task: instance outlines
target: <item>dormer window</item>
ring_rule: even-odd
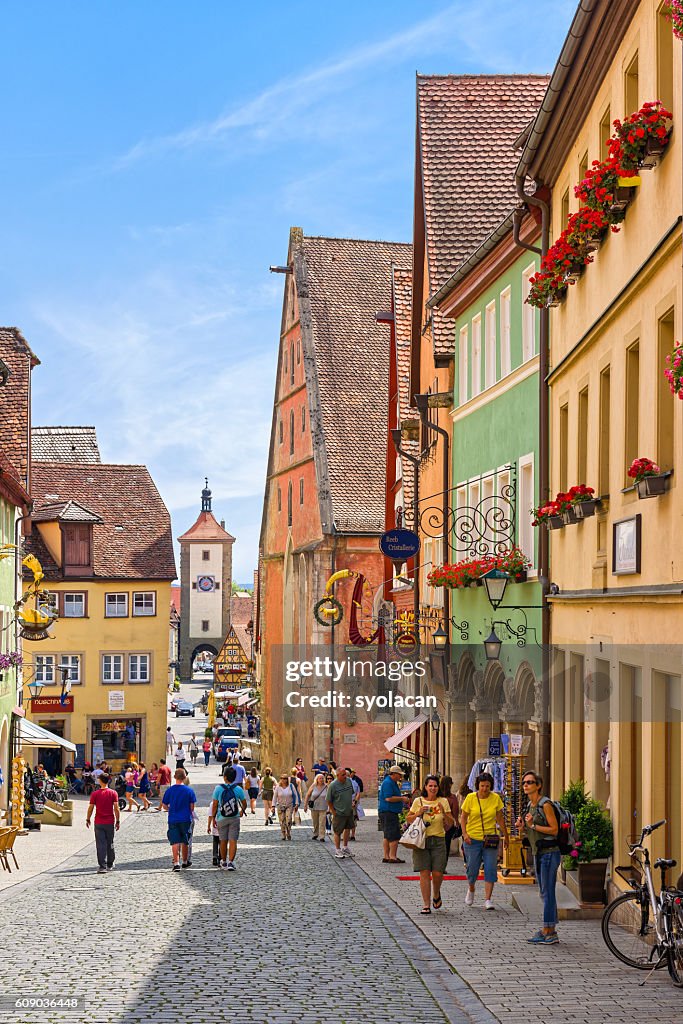
[[[63,552],[63,567],[64,575],[79,576],[92,575],[93,571],[92,550],[92,526],[88,524],[72,523],[66,524],[62,522]]]

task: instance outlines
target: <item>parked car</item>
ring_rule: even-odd
[[[187,716],[195,717],[196,713],[195,706],[190,702],[186,700],[178,700],[175,711],[176,717]]]
[[[176,711],[178,702],[178,698],[172,698],[169,704],[169,710],[172,712]]]
[[[228,754],[232,754],[239,751],[239,738],[234,736],[224,735],[217,738],[214,744],[214,755],[216,760],[221,763],[227,760]]]

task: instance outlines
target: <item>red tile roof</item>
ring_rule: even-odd
[[[177,538],[179,542],[186,541],[223,541],[228,540],[232,542],[236,539],[219,525],[212,512],[208,511],[202,511],[195,522],[184,534]]]
[[[252,621],[254,616],[254,601],[253,597],[244,597],[232,595],[230,602],[230,618],[232,625],[245,625]]]
[[[394,332],[396,351],[396,366],[400,422],[418,419],[417,410],[411,407],[410,395],[411,342],[412,274],[410,270],[395,268],[393,272],[393,296]],[[402,479],[404,508],[411,508],[414,489],[414,476],[413,465],[406,459],[402,459]],[[402,450],[417,457],[419,453],[420,443],[403,438],[401,444]]]
[[[535,115],[545,92],[550,77],[538,75],[425,76],[417,75],[417,117],[418,149],[421,168],[430,293],[436,292],[470,253],[486,238],[519,202],[515,189],[514,174],[519,157],[512,144]],[[453,325],[434,310],[434,355],[452,355],[454,351]]]
[[[171,605],[174,610],[180,615],[181,603],[181,587],[176,585],[172,585],[171,590]]]
[[[95,426],[47,426],[45,427],[31,427],[31,454],[33,461],[52,461],[101,462]]]
[[[98,515],[103,523],[93,525],[93,561],[95,578],[118,579],[158,579],[173,580],[177,576],[174,555],[170,516],[146,467],[138,465],[36,462],[32,468],[32,495],[37,513],[45,506],[71,499]],[[39,527],[35,526],[26,544],[43,563],[47,578],[60,578],[61,574],[40,538]]]
[[[319,442],[324,450],[328,480],[318,480],[319,492],[328,493],[335,528],[342,533],[381,533],[384,529],[385,504],[386,418],[388,401],[389,331],[374,318],[377,312],[391,307],[391,269],[393,264],[407,269],[411,264],[412,246],[401,243],[304,236],[302,244],[294,246],[295,275],[301,304],[303,287],[307,290],[310,307],[310,328],[301,315],[305,354],[313,358],[318,395],[311,400],[320,404]],[[324,532],[331,532],[333,523],[327,523]],[[314,438],[316,425],[312,417],[311,430]]]

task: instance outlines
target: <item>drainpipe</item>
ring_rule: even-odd
[[[335,715],[334,700],[330,709],[329,738],[329,760],[334,760],[334,739]],[[337,540],[336,533],[333,533],[333,546],[331,556],[331,576],[336,572],[336,558]],[[334,659],[335,655],[335,627],[334,620],[332,620],[331,633],[332,659]],[[314,724],[314,738],[315,736],[315,722]]]
[[[449,503],[450,451],[450,437],[448,432],[432,421],[428,421],[428,395],[414,395],[415,403],[418,409],[423,424],[438,433],[443,439],[443,478],[444,482],[443,501],[443,516],[442,545],[444,561],[448,563],[450,556],[449,527],[450,511]],[[444,587],[444,625],[447,636],[447,640],[444,652],[446,656],[446,673],[450,664],[450,597],[449,588]]]
[[[19,547],[19,537],[20,523],[30,517],[34,502],[30,502],[25,513],[15,519],[14,532],[14,582],[15,604],[21,599],[22,587],[20,573],[20,567],[21,561]],[[18,734],[15,730],[16,716],[12,715],[10,722],[10,748],[12,758],[18,753]],[[18,694],[17,704],[23,707],[23,666],[15,668]],[[15,651],[19,651],[20,627],[15,610],[14,633],[15,637],[14,646]]]
[[[540,528],[538,540],[539,580],[541,586],[542,650],[542,671],[541,675],[542,705],[548,711],[548,721],[541,722],[538,757],[542,773],[550,767],[550,716],[549,695],[551,625],[550,620],[550,606],[547,599],[550,585],[550,559],[549,530]],[[539,500],[541,504],[549,500],[550,482],[549,439],[549,308],[545,307],[540,310],[539,367]],[[516,173],[516,187],[518,195],[525,205],[537,207],[541,213],[541,249],[523,244],[519,238],[519,226],[521,222],[522,211],[516,216],[513,228],[516,243],[544,257],[549,247],[549,205],[537,196],[525,192],[525,178],[523,172]]]
[[[416,533],[418,529],[419,501],[418,485],[420,459],[401,448],[401,429],[392,429],[391,433],[397,454],[411,463],[413,467],[413,517],[414,529]],[[415,559],[414,558],[413,581],[413,607],[416,636],[418,643],[420,638],[419,629],[419,603],[418,572]]]

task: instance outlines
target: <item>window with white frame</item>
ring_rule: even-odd
[[[465,326],[460,329],[459,338],[459,365],[458,369],[459,377],[459,404],[464,405],[468,400],[468,326]]]
[[[152,616],[156,615],[156,592],[133,592],[133,616]]]
[[[498,470],[496,478],[496,496],[495,501],[502,519],[505,520],[511,519],[512,515],[511,501],[509,491],[511,480],[510,470],[506,468]],[[512,526],[514,531],[514,522]]]
[[[81,655],[62,654],[58,663],[60,668],[68,668],[69,672],[67,679],[73,684],[79,684],[82,682],[81,673]]]
[[[443,549],[443,538],[438,538],[433,540],[432,545],[432,551],[433,567],[441,566],[444,564]],[[443,587],[432,587],[431,605],[438,608],[444,606],[444,591]]]
[[[496,503],[495,492],[495,484],[496,480],[494,474],[489,474],[482,479],[481,484],[481,501],[480,505],[481,517],[479,521],[482,525],[484,535],[483,539],[491,545],[495,544],[497,540],[495,518],[490,515],[494,508]]]
[[[35,682],[45,685],[55,684],[55,655],[34,655],[34,661],[35,674],[34,678]]]
[[[532,453],[520,458],[519,463],[519,496],[517,504],[519,546],[525,555],[534,563],[534,529],[531,524],[532,520],[530,512],[534,505],[534,455]]]
[[[128,593],[110,593],[105,595],[105,617],[128,617]]]
[[[149,654],[130,654],[128,657],[128,683],[148,683],[150,680],[149,666],[150,658]]]
[[[473,397],[479,394],[481,390],[481,315],[476,315],[472,321],[472,395]]]
[[[123,654],[104,654],[102,657],[102,683],[123,683]]]
[[[536,347],[535,333],[536,321],[535,309],[526,302],[531,286],[530,282],[531,278],[537,271],[533,263],[522,271],[522,297],[523,301],[522,312],[522,359],[524,363],[535,355]]]
[[[469,504],[472,510],[476,509],[479,504],[481,497],[481,487],[480,480],[478,479],[469,484]],[[474,512],[469,514],[474,515]]]
[[[500,347],[501,377],[507,376],[511,371],[511,342],[510,338],[511,326],[511,290],[509,286],[501,292],[500,299]]]
[[[457,486],[456,493],[456,523],[459,528],[461,519],[465,512],[468,502],[468,490],[466,485]],[[459,530],[457,526],[453,540],[454,546],[453,560],[456,562],[465,557],[466,551],[465,547],[462,541],[459,537]]]
[[[85,617],[86,596],[83,592],[73,593],[68,593],[64,592],[62,596],[63,604],[63,617]]]
[[[496,304],[494,300],[486,306],[485,315],[485,387],[490,388],[496,381]]]

